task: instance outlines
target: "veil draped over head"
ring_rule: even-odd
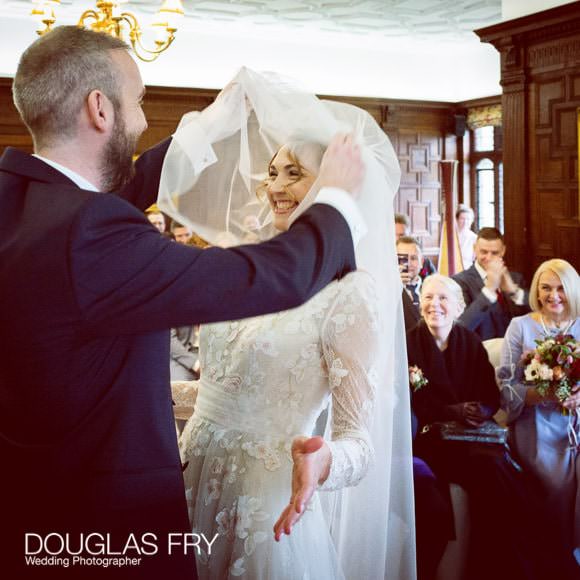
[[[265,240],[275,235],[267,200],[256,194],[267,175],[269,162],[283,144],[299,141],[315,142],[325,146],[337,132],[353,133],[363,155],[367,172],[357,202],[369,230],[356,249],[357,267],[371,273],[376,281],[381,332],[374,376],[377,389],[371,432],[375,455],[374,463],[358,486],[319,494],[337,551],[343,573],[348,580],[367,579],[409,580],[416,577],[410,409],[405,336],[401,303],[401,288],[395,248],[393,201],[400,179],[399,163],[387,136],[367,112],[351,105],[323,100],[296,87],[294,82],[271,73],[258,73],[243,68],[207,109],[185,115],[170,146],[163,168],[158,203],[160,209],[214,245],[231,245]],[[316,182],[293,215],[293,220],[314,202],[318,187]]]

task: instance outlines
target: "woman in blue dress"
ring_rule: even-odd
[[[506,333],[498,375],[502,389],[502,405],[508,415],[512,436],[512,444],[525,470],[534,475],[540,485],[549,521],[554,523],[560,546],[564,549],[566,560],[573,555],[577,565],[571,577],[580,577],[580,461],[578,457],[580,450],[580,382],[572,386],[572,395],[561,404],[554,398],[542,397],[535,387],[524,383],[523,354],[536,348],[535,340],[560,335],[571,335],[580,341],[580,283],[578,274],[572,265],[562,259],[552,259],[541,264],[534,276],[529,294],[532,313],[512,319]]]

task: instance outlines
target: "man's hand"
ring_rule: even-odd
[[[354,142],[352,135],[337,134],[331,141],[323,157],[317,181],[320,188],[325,187],[334,187],[342,189],[356,196],[364,178],[365,168],[362,159],[360,149]]]
[[[507,268],[507,266],[501,279],[501,290],[509,295],[512,295],[516,293],[519,287],[513,280]]]
[[[404,286],[406,286],[411,283],[411,274],[407,271],[403,271],[403,266],[399,264],[400,278],[403,285]]]
[[[486,272],[486,277],[485,286],[490,290],[495,293],[500,287],[504,275],[507,270],[501,258],[497,258],[490,261],[487,267]]]
[[[289,503],[280,516],[273,529],[275,540],[279,541],[283,533],[290,535],[293,526],[301,517],[317,486],[325,481],[329,474],[331,457],[330,450],[322,437],[313,437],[309,438],[302,436],[294,439],[292,446],[293,469],[292,476],[292,493]]]

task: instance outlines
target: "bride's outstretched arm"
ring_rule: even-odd
[[[289,503],[274,526],[276,541],[283,533],[290,534],[293,526],[300,518],[306,505],[316,489],[327,491],[355,485],[364,477],[372,460],[374,452],[368,430],[374,402],[376,386],[373,379],[373,364],[376,358],[378,339],[378,323],[374,307],[376,303],[372,279],[365,274],[358,273],[343,282],[344,287],[331,310],[323,329],[323,344],[332,395],[332,441],[326,441],[319,437],[299,437],[294,440],[292,450],[293,463],[292,494]]]

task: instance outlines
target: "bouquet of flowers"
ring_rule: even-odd
[[[409,382],[413,392],[416,392],[426,385],[429,381],[424,375],[421,369],[415,365],[409,367]]]
[[[560,334],[554,337],[535,340],[537,347],[532,351],[524,354],[523,359],[525,383],[534,386],[539,394],[544,397],[553,396],[561,403],[572,394],[572,388],[580,379],[580,343],[571,335]]]

